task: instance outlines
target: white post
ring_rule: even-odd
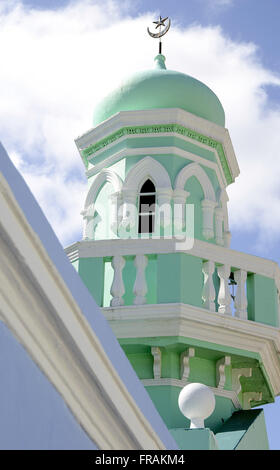
[[[173,192],[174,212],[173,216],[174,222],[174,230],[178,229],[178,230],[182,231],[185,225],[185,217],[186,209],[185,209],[187,197],[191,194],[190,193],[182,189],[177,188]]]
[[[204,307],[209,310],[211,311],[215,311],[215,298],[216,294],[213,281],[213,274],[215,269],[215,265],[213,261],[208,261],[203,263],[202,269],[204,276],[204,283],[202,295],[202,298],[204,302]]]
[[[114,307],[124,305],[123,294],[124,296],[125,291],[122,274],[122,271],[125,265],[125,261],[124,257],[118,255],[113,257],[112,262],[112,266],[114,270],[114,277],[110,292],[113,298],[111,300],[110,305]]]
[[[221,265],[223,266],[218,267],[218,275],[220,279],[220,286],[218,296],[218,302],[219,306],[218,311],[220,313],[231,315],[231,298],[230,291],[228,283],[230,274],[230,266],[226,265]]]
[[[148,260],[147,256],[143,255],[136,255],[134,262],[134,266],[135,265],[137,270],[136,277],[136,278],[133,291],[135,295],[134,302],[135,305],[141,305],[146,303],[147,286],[145,274],[145,270],[148,262]]]
[[[247,277],[247,272],[243,270],[239,270],[234,272],[234,279],[237,283],[237,288],[235,300],[234,304],[235,308],[235,316],[242,319],[248,319],[247,310],[247,297],[245,285]]]
[[[203,215],[203,228],[202,232],[205,239],[210,239],[214,237],[213,222],[214,209],[217,204],[216,202],[211,200],[206,199],[201,201],[201,203]]]
[[[215,211],[215,224],[216,240],[217,244],[221,245],[222,246],[224,245],[223,228],[224,214],[222,208],[216,208]]]

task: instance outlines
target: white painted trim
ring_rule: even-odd
[[[185,380],[176,379],[172,378],[162,378],[158,379],[142,379],[141,381],[145,387],[152,386],[172,386],[182,388],[187,385],[191,383]],[[243,409],[237,395],[234,391],[227,390],[208,386],[213,392],[217,396],[230,399],[233,403],[234,407],[238,409]]]
[[[133,190],[139,193],[142,185],[149,177],[155,185],[156,190],[165,188],[172,191],[171,183],[169,175],[165,168],[156,160],[148,156],[146,156],[134,165],[130,170],[127,175],[123,185],[123,191],[131,191]]]
[[[89,324],[38,236],[31,227],[2,174],[0,172],[0,256],[1,260],[0,271],[0,313],[3,320],[34,361],[58,391],[78,422],[100,449],[165,449],[163,444],[125,386],[104,349],[98,337]]]
[[[90,206],[88,205],[94,204],[98,193],[102,186],[106,182],[111,183],[116,193],[121,191],[123,184],[123,182],[119,175],[116,174],[113,170],[109,169],[102,169],[101,171],[92,183],[88,191],[85,202],[84,207],[84,211]]]
[[[107,308],[102,309],[117,338],[132,338],[161,336],[165,337],[172,336],[181,336],[253,352],[259,354],[269,377],[275,395],[280,394],[280,329],[252,321],[241,319],[215,312],[210,312],[202,308],[180,303],[169,303],[138,306],[125,306],[117,309]]]
[[[183,190],[187,180],[193,176],[195,176],[199,182],[203,190],[205,199],[216,202],[215,193],[211,182],[209,178],[203,169],[196,163],[191,163],[182,168],[182,170],[177,174],[175,182],[175,190],[179,189]]]
[[[65,249],[66,252],[72,262],[79,258],[98,257],[113,256],[119,254],[123,256],[128,255],[147,254],[173,253],[178,252],[178,240],[175,238],[166,239],[158,238],[151,239],[123,239],[91,241],[85,241],[77,242]],[[245,270],[245,271],[255,273],[275,279],[279,292],[280,290],[280,269],[277,263],[271,260],[230,249],[230,248],[218,246],[214,244],[195,239],[193,247],[189,250],[181,252],[199,257],[207,261],[213,261],[218,264],[227,264],[233,267]]]
[[[222,143],[229,166],[234,179],[239,175],[239,168],[229,134],[228,130],[211,122],[186,111],[176,108],[161,109],[131,111],[122,111],[113,116],[95,128],[91,129],[76,139],[74,139],[79,151],[117,131],[120,128],[128,126],[164,124],[178,124],[212,138]]]
[[[208,147],[203,144],[198,143],[198,147],[204,145],[204,147],[213,152],[216,158],[216,162],[212,161],[190,152],[179,148],[175,146],[159,147],[148,147],[126,148],[111,154],[99,163],[96,164],[87,170],[85,173],[88,178],[100,172],[104,168],[114,164],[123,158],[128,158],[132,156],[145,155],[159,155],[168,158],[173,155],[181,157],[198,163],[215,171],[218,180],[221,188],[225,188],[227,185],[218,155],[215,149]],[[146,136],[153,136],[156,134],[146,134]],[[136,136],[124,136],[127,138],[132,138]],[[110,145],[113,147],[114,143]],[[174,133],[169,135],[175,135]],[[179,137],[183,139],[183,136]],[[97,151],[96,155],[98,155]]]

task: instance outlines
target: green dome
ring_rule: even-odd
[[[156,65],[156,69],[141,72],[134,75],[124,81],[120,86],[101,101],[97,106],[94,112],[93,123],[94,127],[120,111],[153,109],[154,108],[180,108],[208,120],[221,126],[225,126],[225,116],[223,108],[217,96],[206,85],[192,77],[176,71],[167,70],[165,67],[165,57],[159,54],[155,59]]]

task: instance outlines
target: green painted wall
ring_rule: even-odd
[[[202,260],[193,256],[181,253],[174,253],[170,254],[158,254],[158,271],[157,294],[158,303],[163,303],[180,302],[201,307],[202,305],[202,297],[201,299],[203,282],[202,265]]]
[[[103,302],[104,275],[104,267],[103,258],[80,258],[76,264],[76,268],[84,283],[95,300],[99,306],[102,306]]]
[[[248,319],[273,326],[279,326],[278,310],[277,293],[277,289],[274,280],[257,274],[249,274],[247,278],[247,287],[248,309]]]

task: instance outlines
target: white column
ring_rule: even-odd
[[[235,311],[235,316],[242,319],[248,319],[247,310],[247,304],[248,306],[247,299],[246,286],[247,272],[243,270],[238,270],[234,272],[234,279],[237,283],[236,289],[235,303],[234,301]]]
[[[213,281],[213,274],[215,269],[215,265],[213,261],[208,261],[203,263],[202,269],[204,276],[204,283],[202,295],[202,298],[204,302],[204,307],[209,310],[211,311],[215,311],[215,298],[216,294]]]
[[[181,380],[186,381],[187,383],[190,373],[190,359],[194,357],[195,355],[195,349],[193,348],[188,348],[187,350],[182,352],[180,357],[181,367]]]
[[[124,305],[123,294],[124,296],[125,291],[122,274],[122,271],[125,265],[125,261],[124,257],[118,255],[113,257],[112,262],[112,266],[114,270],[114,277],[110,292],[113,298],[111,300],[110,305],[114,307]]]
[[[205,239],[210,239],[214,237],[213,221],[214,209],[217,204],[216,202],[211,200],[206,199],[201,201],[201,203],[203,215],[203,222],[202,233]]]
[[[147,286],[145,274],[145,270],[148,262],[148,260],[147,256],[143,255],[136,255],[134,262],[134,266],[135,265],[137,270],[136,274],[136,278],[133,291],[135,295],[134,302],[135,305],[141,305],[146,303]]]
[[[111,208],[110,215],[110,226],[113,232],[117,235],[118,231],[118,227],[120,222],[119,217],[119,209],[121,197],[119,192],[117,192],[110,195],[110,210]]]
[[[223,266],[218,267],[218,275],[220,279],[220,286],[218,296],[218,303],[219,305],[218,312],[231,315],[231,298],[230,291],[228,283],[231,270],[230,271],[230,266],[226,265],[221,265]]]
[[[182,231],[182,230],[185,225],[185,217],[186,211],[185,209],[187,197],[188,197],[190,193],[182,189],[176,189],[173,191],[174,213],[174,217],[173,215],[174,223],[174,228]]]
[[[218,244],[222,246],[224,245],[223,228],[224,214],[222,209],[220,208],[216,208],[215,211],[215,232],[217,245]]]
[[[135,237],[137,232],[138,216],[138,211],[136,206],[137,194],[137,190],[126,190],[122,192],[123,203],[122,208],[123,214],[119,229],[119,236],[124,238]]]
[[[95,221],[94,214],[95,210],[94,208],[94,204],[92,204],[85,209],[81,211],[81,215],[83,216],[83,240],[89,240],[94,238],[94,232],[96,227],[98,223],[98,219],[97,217]]]

